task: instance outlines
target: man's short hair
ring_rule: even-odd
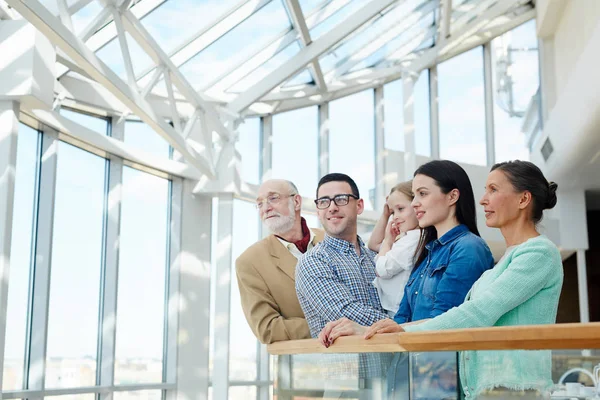
[[[353,195],[360,199],[359,190],[354,180],[345,174],[339,173],[331,173],[322,177],[319,182],[316,193],[316,198],[318,198],[318,192],[320,187],[325,184],[331,182],[345,182],[349,184]]]
[[[290,194],[299,194],[299,192],[295,184],[292,182],[288,180],[286,180],[289,186]]]

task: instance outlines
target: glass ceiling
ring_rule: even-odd
[[[220,103],[228,103],[271,76],[281,68],[293,64],[308,45],[328,39],[341,26],[369,9],[367,0],[139,0],[131,2],[130,9],[157,44],[171,59],[194,89]],[[310,88],[316,89],[316,82],[323,78],[325,85],[319,91],[334,91],[357,82],[352,79],[360,72],[362,87],[368,77],[426,55],[428,50],[435,48],[440,32],[444,0],[398,0],[382,10],[357,29],[322,53],[311,63],[301,66],[270,92],[262,95],[260,102],[278,101],[311,95]],[[455,35],[467,43],[491,31],[498,36],[504,25],[508,31],[512,20],[534,10],[530,0],[453,0],[450,17],[449,40]],[[110,15],[89,36],[87,43],[110,68],[123,79],[127,81],[126,66]],[[142,88],[157,67],[152,57],[127,33],[126,40],[131,55],[133,71]],[[81,35],[103,10],[99,0],[68,0],[69,7],[78,7],[72,16],[74,32]],[[57,0],[40,0],[51,12],[58,14]],[[166,96],[165,84],[159,82],[153,90],[154,95]],[[308,28],[308,37],[302,37],[294,24],[299,21]],[[467,28],[473,26],[483,16],[486,20],[470,32]],[[459,37],[464,31],[471,33],[469,37]],[[109,39],[102,42],[97,39],[103,35]],[[300,10],[299,15],[294,15],[295,10]]]

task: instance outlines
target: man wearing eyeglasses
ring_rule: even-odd
[[[295,292],[295,273],[297,260],[323,238],[324,232],[318,229],[309,229],[304,218],[300,216],[302,200],[294,183],[284,180],[268,180],[259,187],[256,203],[260,218],[272,234],[248,248],[236,261],[236,270],[242,306],[246,318],[253,332],[260,341],[267,344],[278,341],[310,338],[309,329]]]
[[[299,300],[306,317],[312,337],[317,337],[326,324],[344,317],[366,326],[388,317],[381,306],[376,288],[372,285],[375,275],[374,253],[366,247],[357,234],[357,217],[364,211],[364,202],[360,197],[356,183],[348,175],[333,173],[322,177],[318,185],[316,203],[319,218],[326,232],[323,242],[300,260],[296,272],[296,289]]]

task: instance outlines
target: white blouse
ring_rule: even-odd
[[[408,232],[393,244],[392,248],[384,255],[376,257],[376,271],[378,276],[372,283],[377,289],[382,307],[392,316],[397,312],[404,293],[404,288],[414,267],[414,260],[415,252],[419,242],[421,230],[417,228]]]

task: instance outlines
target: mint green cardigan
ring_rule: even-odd
[[[508,249],[505,255],[492,269],[487,271],[474,283],[463,304],[421,324],[406,326],[404,331],[411,332],[463,328],[544,324],[555,323],[558,305],[563,279],[563,270],[561,256],[555,245],[544,236],[538,236]],[[546,390],[552,385],[551,374],[551,351],[464,351],[460,353],[459,360],[460,383],[466,398],[476,398],[481,392],[498,387],[504,387],[516,390]]]

